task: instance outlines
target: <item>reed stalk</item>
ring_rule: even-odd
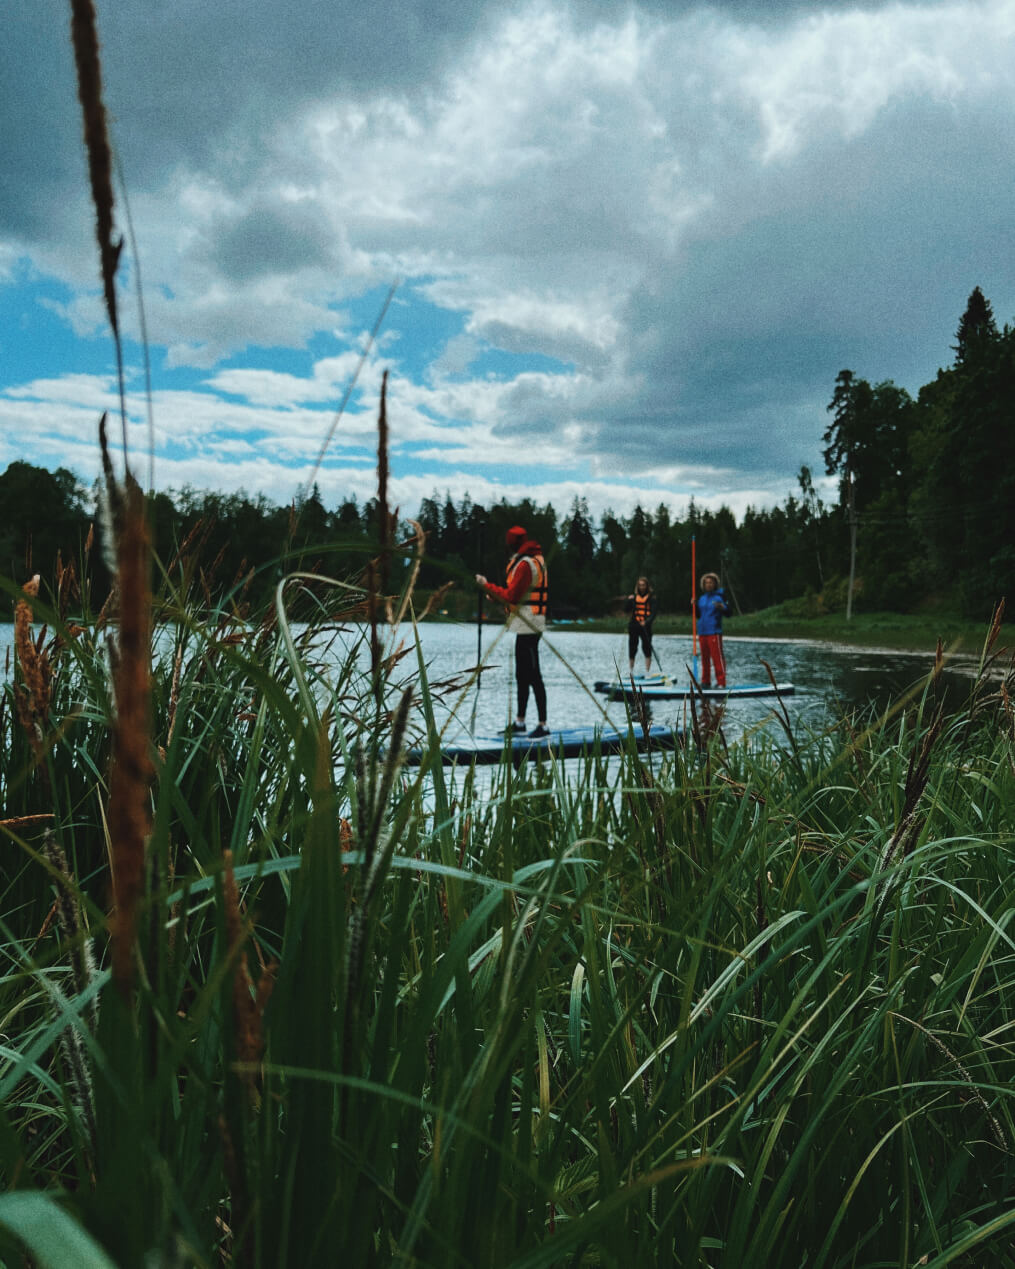
[[[114,334],[119,335],[119,326],[115,282],[122,241],[114,242],[114,201],[112,183],[112,157],[102,93],[102,76],[96,15],[93,0],[71,0],[71,30],[84,128],[84,138],[92,196],[96,215],[95,225],[107,315]]]
[[[143,494],[129,473],[125,488],[114,495],[119,509],[116,540],[118,608],[118,625],[113,690],[115,709],[109,791],[109,824],[113,911],[110,921],[113,979],[123,994],[131,989],[135,975],[134,960],[139,908],[144,889],[147,838],[150,830],[150,791],[154,770],[150,756],[151,730],[150,705],[151,599],[149,584],[149,536]]]

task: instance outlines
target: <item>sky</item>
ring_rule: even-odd
[[[550,503],[562,514],[581,496],[594,516],[659,506],[770,507],[795,492],[802,464],[823,475],[822,436],[839,370],[917,390],[953,359],[951,346],[970,291],[980,285],[1001,324],[1015,318],[1015,0],[840,3],[487,0],[173,0],[97,0],[105,95],[118,170],[116,226],[127,238],[120,275],[131,465],[161,489],[242,490],[288,504],[315,475],[326,505],[373,495],[380,376],[388,370],[392,501],[413,516],[425,496]],[[103,309],[65,0],[0,0],[0,469],[18,459],[95,478],[98,416],[119,411],[113,345]]]

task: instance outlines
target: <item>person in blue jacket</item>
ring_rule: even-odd
[[[697,631],[700,643],[702,667],[701,685],[704,689],[711,687],[712,672],[714,667],[716,684],[720,688],[726,687],[726,670],[722,634],[722,616],[731,614],[719,578],[715,573],[707,572],[700,579],[701,594],[697,600]]]

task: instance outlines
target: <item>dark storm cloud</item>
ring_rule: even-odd
[[[473,37],[483,18],[482,9],[452,0],[407,4],[399,0],[375,0],[370,4],[331,5],[312,0],[257,4],[244,0],[177,0],[167,4],[135,0],[97,5],[106,97],[112,129],[129,180],[142,188],[174,167],[257,164],[260,134],[269,131],[286,111],[323,93],[375,94],[440,75],[463,42]],[[45,234],[53,204],[71,190],[76,199],[83,169],[67,4],[53,0],[15,0],[4,8],[0,113],[4,130],[0,168],[0,231],[29,239]]]
[[[129,180],[143,188],[175,167],[257,165],[259,140],[286,112],[323,94],[365,96],[415,90],[421,82],[437,82],[471,42],[493,32],[495,23],[521,4],[478,5],[452,0],[377,0],[373,3],[330,5],[317,0],[293,0],[286,4],[252,4],[247,0],[180,0],[156,5],[147,0],[121,0],[97,6],[106,92],[114,136]],[[59,0],[15,0],[4,11],[0,114],[5,126],[0,169],[0,231],[30,239],[44,234],[53,206],[70,191],[76,201],[83,167],[66,4]],[[671,20],[697,12],[777,22],[804,11],[822,12],[815,0],[717,0],[712,4],[674,4],[667,0],[642,0],[637,6],[603,0],[592,5],[571,5],[577,21],[618,20],[628,11]]]
[[[76,102],[66,6],[47,0],[36,3],[23,3],[3,14],[3,51],[0,55],[0,117],[3,121],[3,137],[0,143],[0,235],[8,233],[25,240],[45,235],[68,186],[80,187],[84,170],[75,111]]]
[[[208,257],[228,281],[245,282],[264,275],[298,273],[304,270],[327,266],[336,262],[335,237],[317,207],[263,201],[245,210],[226,227],[220,229],[214,241],[207,246]]]
[[[988,112],[957,115],[950,108],[923,103],[894,109],[852,142],[815,147],[792,163],[772,185],[755,189],[751,215],[740,208],[736,226],[718,219],[690,236],[678,260],[661,260],[629,298],[625,317],[631,336],[630,370],[643,382],[636,412],[626,419],[611,411],[585,443],[593,451],[608,443],[622,465],[709,463],[745,471],[793,472],[817,461],[836,374],[844,367],[873,382],[891,379],[914,393],[952,360],[955,329],[973,286],[985,285],[1000,322],[1015,317],[1015,243],[1010,204],[1011,157],[1003,120]]]

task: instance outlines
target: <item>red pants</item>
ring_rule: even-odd
[[[714,665],[716,685],[720,687],[726,687],[726,668],[723,650],[722,635],[699,635],[701,650],[702,667],[701,686],[706,689],[711,686],[712,669]]]

